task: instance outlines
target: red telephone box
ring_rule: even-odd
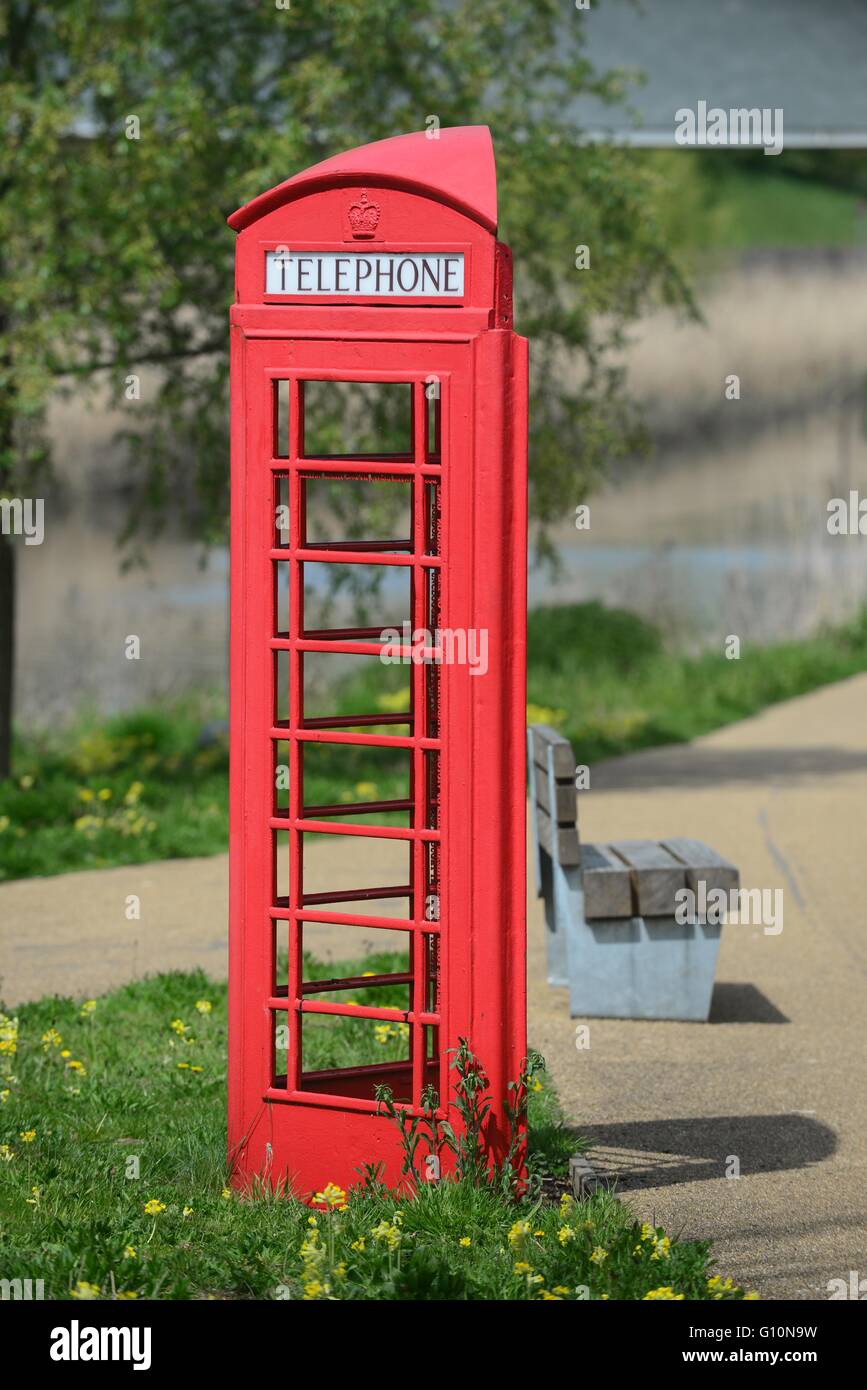
[[[400,1181],[400,1145],[395,1123],[376,1110],[375,1087],[390,1085],[395,1103],[419,1114],[425,1088],[434,1087],[445,1115],[454,1083],[450,1052],[463,1037],[488,1073],[493,1111],[488,1137],[492,1157],[502,1157],[506,1131],[503,1102],[526,1054],[524,717],[525,713],[527,343],[512,332],[511,253],[497,241],[496,181],[491,137],[485,126],[397,136],[329,159],[254,199],[228,219],[239,234],[232,313],[231,803],[229,1151],[236,1183],[285,1180],[302,1197],[330,1180],[349,1187],[362,1164],[379,1163],[389,1185]],[[366,627],[316,627],[305,614],[312,575],[332,566],[382,566],[383,594],[405,594],[404,610]],[[334,537],[321,523],[321,487],[392,488],[405,502],[406,525],[399,536]],[[406,943],[406,969],[343,979],[309,978],[308,957],[324,927],[357,941],[356,959],[384,932]],[[381,750],[407,770],[402,795],[382,798],[348,772],[345,792],[325,803],[310,794],[321,758],[349,760]],[[332,710],[326,702],[351,658],[379,672],[387,648],[406,680],[407,698],[375,700],[370,710]],[[342,426],[351,434],[353,399],[370,391],[394,396],[392,415],[406,430],[371,450],[334,438],[335,401],[346,402]],[[339,1046],[323,1068],[318,1040],[328,1025],[345,1036],[347,1023],[374,1042],[364,1064],[340,1065]],[[353,994],[388,987],[390,1007],[359,1004]],[[401,1054],[380,1061],[374,1041],[388,1035]],[[331,421],[331,436],[318,427],[318,411]]]

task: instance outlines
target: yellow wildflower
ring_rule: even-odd
[[[517,1220],[512,1226],[508,1234],[508,1242],[510,1247],[513,1251],[521,1247],[529,1236],[531,1229],[529,1221],[525,1220]]]
[[[468,1236],[464,1236],[459,1239],[459,1245],[464,1248],[468,1248],[471,1246],[472,1242],[471,1238]]]
[[[370,1232],[371,1236],[376,1240],[386,1245],[389,1251],[393,1251],[400,1245],[402,1234],[397,1223],[390,1223],[386,1220],[381,1220]]]
[[[345,1211],[347,1204],[347,1195],[345,1190],[330,1181],[323,1190],[314,1194],[313,1201],[319,1204],[323,1204],[329,1210],[336,1209]]]
[[[575,1233],[574,1229],[567,1225],[563,1225],[558,1231],[558,1238],[560,1242],[564,1246],[575,1238]]]
[[[90,1016],[96,1011],[97,1005],[97,1001],[94,999],[88,999],[81,1004],[80,1017],[85,1018]]]
[[[644,1297],[644,1301],[683,1301],[685,1297],[684,1293],[675,1294],[671,1286],[662,1286],[656,1289],[650,1290]]]
[[[75,1288],[69,1292],[71,1297],[87,1301],[99,1298],[101,1293],[101,1286],[85,1281],[78,1281]]]
[[[137,1259],[137,1252],[135,1247],[128,1243],[124,1248],[124,1259]]]
[[[595,1246],[589,1258],[591,1262],[601,1265],[608,1256],[608,1252],[600,1246]]]
[[[33,1129],[23,1131],[19,1132],[19,1137],[22,1142],[26,1144],[30,1144],[36,1139],[37,1131]]]
[[[146,1214],[155,1216],[166,1210],[166,1205],[157,1199],[149,1199],[143,1208]]]
[[[194,1006],[199,1013],[205,1015],[212,1013],[213,1006],[212,1001],[201,999],[196,1001]]]

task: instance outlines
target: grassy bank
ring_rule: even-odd
[[[452,1181],[422,1189],[417,1198],[397,1197],[380,1187],[351,1192],[345,1210],[323,1210],[311,1221],[310,1208],[285,1197],[244,1198],[225,1185],[225,989],[200,974],[171,974],[130,985],[94,1001],[47,999],[21,1007],[16,1020],[0,1017],[0,1222],[3,1230],[4,1278],[44,1279],[46,1298],[301,1298],[415,1300],[448,1299],[741,1299],[745,1291],[714,1277],[708,1243],[668,1240],[661,1230],[639,1226],[612,1194],[599,1193],[583,1203],[508,1199],[491,1186]],[[547,1171],[561,1170],[576,1141],[564,1130],[556,1099],[543,1075],[530,1104],[531,1149]],[[327,970],[349,975],[358,963],[342,962]]]
[[[19,738],[15,749],[15,778],[0,785],[0,880],[173,857],[211,854],[226,849],[228,752],[225,737],[217,730],[203,740],[201,711],[190,704],[83,723],[60,736]],[[727,660],[721,652],[687,656],[665,650],[659,630],[634,615],[591,603],[535,610],[529,620],[528,719],[555,724],[572,738],[579,761],[587,763],[636,749],[686,740],[823,685],[867,669],[867,614],[849,624],[798,642],[742,648],[740,660]],[[307,804],[396,798],[407,794],[399,763],[387,751],[321,745],[312,752],[304,770]],[[381,667],[346,682],[333,697],[333,708],[354,713],[400,708],[406,668]]]

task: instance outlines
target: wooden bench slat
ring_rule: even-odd
[[[584,900],[584,915],[587,920],[602,918],[629,918],[633,916],[632,889],[629,870],[622,862],[613,856],[605,845],[585,844],[582,848],[582,881]]]
[[[574,825],[577,811],[577,793],[573,782],[556,781],[554,785],[554,818],[559,822]],[[536,798],[538,805],[550,815],[552,814],[549,780],[547,774],[536,774]]]
[[[538,724],[531,725],[534,762],[547,773],[547,751],[550,746],[553,752],[553,765],[555,777],[565,779],[574,779],[576,765],[573,751],[568,739],[549,726]]]
[[[676,908],[675,894],[686,886],[686,873],[684,864],[657,841],[625,840],[611,843],[609,848],[630,868],[635,897],[637,915],[648,917],[674,915]]]
[[[566,867],[578,867],[581,862],[581,848],[576,829],[572,827],[553,824],[548,814],[537,805],[535,809],[537,820],[537,831],[540,845],[560,864]]]
[[[661,845],[682,862],[685,866],[687,886],[697,893],[699,881],[704,881],[708,892],[719,889],[726,892],[738,888],[740,880],[738,868],[709,846],[699,841],[685,837],[673,837],[660,841]]]

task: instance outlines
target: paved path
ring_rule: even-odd
[[[581,830],[585,840],[683,834],[707,840],[741,866],[743,886],[784,890],[784,929],[775,936],[747,926],[724,928],[710,1024],[591,1020],[589,1049],[576,1050],[564,992],[545,985],[541,905],[530,899],[530,1038],[546,1056],[565,1106],[578,1131],[591,1138],[596,1167],[614,1177],[638,1213],[688,1237],[714,1237],[720,1269],[771,1298],[823,1298],[831,1278],[867,1277],[867,1138],[865,1088],[865,967],[867,963],[867,675],[771,709],[690,745],[630,756],[593,768],[593,790],[582,799]],[[225,973],[226,858],[219,856],[0,885],[0,994],[13,1003],[53,991],[85,996],[154,970],[202,967],[216,977]],[[350,952],[345,929],[333,928],[318,945],[332,959]],[[354,861],[349,854],[326,867],[351,883]],[[125,920],[127,895],[141,897],[141,920]],[[734,1157],[741,1178],[725,1177]],[[370,869],[370,843],[360,846]]]

